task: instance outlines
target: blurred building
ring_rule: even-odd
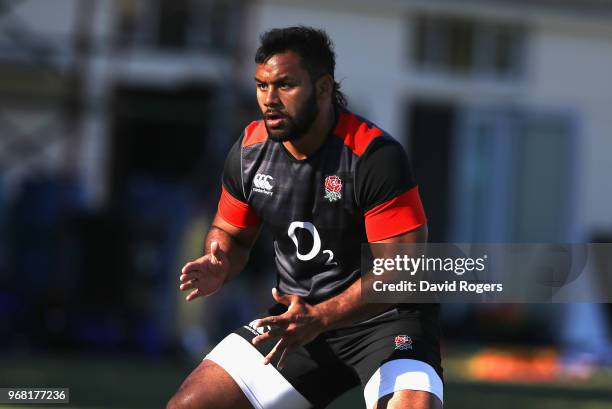
[[[240,49],[244,7],[241,1],[133,0],[0,1],[0,200],[2,235],[0,254],[0,302],[7,316],[5,330],[32,339],[31,328],[40,327],[40,343],[47,344],[55,337],[58,344],[69,342],[105,347],[131,342],[136,349],[155,353],[163,349],[174,335],[176,273],[186,225],[194,216],[211,213],[218,195],[220,170],[226,152],[239,134],[245,116],[251,117],[234,74],[243,57]],[[22,328],[11,326],[24,315],[33,320]],[[29,294],[19,288],[19,281],[37,289]]]
[[[415,155],[415,165],[432,218],[432,235],[439,240],[584,240],[595,229],[612,226],[612,216],[608,210],[612,192],[605,182],[610,169],[606,158],[612,147],[610,74],[612,38],[612,5],[603,0],[507,1],[350,1],[318,2],[304,1],[74,0],[1,2],[2,140],[0,161],[5,189],[10,189],[23,174],[36,167],[62,168],[76,175],[83,186],[86,202],[97,206],[125,187],[127,173],[143,170],[181,177],[192,172],[198,158],[222,156],[240,129],[254,106],[249,104],[253,55],[259,33],[272,27],[303,23],[327,29],[338,50],[338,74],[354,110],[369,117],[405,143]],[[182,158],[173,164],[168,156]]]
[[[206,148],[223,152],[234,138],[223,137],[206,147],[203,135],[213,137],[217,126],[225,124],[224,117],[230,117],[229,107],[234,107],[238,87],[228,80],[241,58],[239,36],[241,32],[243,8],[240,1],[94,0],[25,1],[1,1],[0,15],[3,125],[2,157],[3,181],[9,190],[21,176],[37,167],[60,168],[77,176],[85,190],[87,202],[95,206],[102,204],[125,184],[125,174],[138,169],[181,177],[191,172]],[[148,155],[140,155],[146,148]]]

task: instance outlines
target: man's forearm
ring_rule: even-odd
[[[363,280],[366,280],[365,287],[370,288],[375,276],[369,271],[353,283],[348,289],[337,295],[314,306],[316,312],[325,330],[329,330],[347,325],[370,318],[393,307],[392,303],[367,303],[363,301],[361,294]],[[389,256],[386,252],[391,251],[392,256],[393,247],[389,248],[384,246],[380,247],[381,244],[407,244],[426,243],[428,235],[427,225],[423,225],[418,228],[399,236],[384,240],[376,243],[377,247],[372,248],[373,254],[377,257],[385,257]]]
[[[368,319],[391,308],[393,304],[383,303],[367,303],[362,300],[361,293],[361,288],[362,278],[359,278],[347,289],[341,293],[331,298],[313,306],[320,321],[326,331],[342,327],[360,321]]]
[[[204,254],[210,253],[211,245],[213,242],[217,242],[220,248],[226,255],[229,261],[229,269],[225,282],[235,277],[245,268],[249,258],[250,250],[248,247],[242,244],[230,234],[218,226],[212,225],[205,239],[204,248]]]

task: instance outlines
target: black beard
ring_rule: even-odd
[[[314,90],[301,109],[297,113],[294,118],[287,116],[285,119],[287,123],[286,129],[279,134],[274,135],[267,125],[266,120],[264,123],[268,132],[269,139],[275,142],[284,142],[296,140],[308,132],[317,117],[318,111],[318,106]]]

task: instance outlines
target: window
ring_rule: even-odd
[[[118,11],[116,45],[121,48],[133,46],[155,47],[165,49],[186,50],[202,50],[218,52],[231,52],[237,39],[236,33],[240,25],[241,0],[120,0],[117,4]]]
[[[413,60],[418,67],[425,70],[441,71],[457,75],[479,75],[500,78],[516,78],[521,75],[523,63],[525,28],[518,24],[483,22],[465,18],[434,16],[418,16],[414,27]]]

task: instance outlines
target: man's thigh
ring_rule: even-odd
[[[185,380],[177,392],[168,403],[167,409],[228,409],[232,408],[239,409],[251,409],[253,408],[239,386],[226,371],[217,364],[209,360],[205,359],[191,373]]]
[[[359,379],[356,374],[339,360],[329,346],[320,338],[290,353],[284,367],[280,371],[275,367],[276,361],[264,366],[264,358],[278,341],[272,340],[254,346],[250,341],[261,333],[251,324],[239,328],[225,338],[209,353],[201,366],[192,373],[176,395],[175,402],[186,402],[184,406],[168,406],[173,409],[201,408],[198,406],[187,406],[190,400],[213,401],[219,398],[219,390],[223,399],[225,389],[230,395],[230,401],[238,403],[212,407],[221,407],[266,409],[293,409],[324,408],[327,404],[347,390],[359,384]],[[261,316],[276,315],[285,311],[275,307]],[[211,377],[220,375],[220,380],[208,386]],[[208,372],[212,364],[216,373]],[[252,406],[244,406],[245,401]],[[210,406],[200,406],[205,409]]]
[[[433,394],[425,391],[405,390],[401,390],[385,396],[379,399],[373,409],[442,409],[443,405],[439,398]]]
[[[436,406],[425,406],[419,403],[429,400],[429,395],[434,395],[438,401],[443,401],[443,388],[442,371],[437,330],[436,311],[416,310],[396,308],[384,313],[379,317],[336,332],[329,341],[334,349],[340,351],[343,359],[358,373],[364,388],[364,396],[367,408],[372,409],[378,404],[378,408],[427,408]],[[396,406],[395,401],[404,403],[412,401],[408,406]]]

